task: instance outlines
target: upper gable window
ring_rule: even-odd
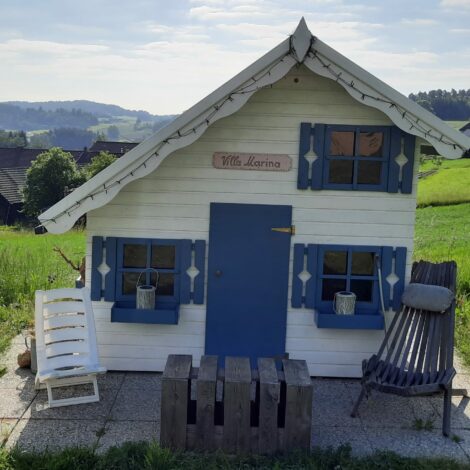
[[[350,189],[373,190],[386,190],[388,170],[388,158],[390,151],[390,130],[386,128],[371,127],[326,126],[326,142],[324,156],[325,160],[323,171],[323,187],[327,189]]]
[[[302,123],[300,135],[298,188],[326,189],[380,191],[410,193],[412,189],[414,148],[414,137],[393,126],[366,126],[332,125]],[[315,158],[308,160],[312,153]]]

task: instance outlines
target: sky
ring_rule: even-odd
[[[404,94],[433,89],[470,88],[470,0],[351,0],[103,0],[0,0],[0,101],[18,100],[35,101],[85,99],[118,105],[131,109],[142,109],[155,114],[174,114],[184,111],[293,33],[303,15],[312,34]]]

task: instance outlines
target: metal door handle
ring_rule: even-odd
[[[217,277],[221,277],[222,275],[222,271],[220,270],[216,270],[215,272],[215,276]]]

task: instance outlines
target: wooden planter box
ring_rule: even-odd
[[[273,358],[258,358],[258,370],[251,370],[249,359],[244,357],[226,357],[225,370],[218,368],[218,356],[202,356],[199,370],[192,367],[192,355],[169,355],[162,380],[161,421],[161,446],[182,449],[211,451],[220,448],[229,453],[252,453],[270,454],[298,449],[309,450],[311,436],[312,386],[306,363],[302,360],[282,360],[283,371],[278,371]]]

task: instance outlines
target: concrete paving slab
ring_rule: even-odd
[[[422,430],[418,431],[403,429],[387,428],[367,428],[366,426],[365,431],[375,451],[393,451],[403,456],[416,457],[446,457],[461,461],[468,461],[467,457],[461,446],[452,440],[443,436],[440,430],[426,431]]]
[[[128,388],[136,388],[140,389],[149,388],[155,390],[161,390],[161,373],[151,372],[127,372],[124,381],[124,385]]]
[[[8,368],[7,372],[0,378],[0,389],[7,388],[12,388],[21,389],[25,388],[34,389],[34,385],[35,375],[31,373],[30,369],[16,367],[14,368]]]
[[[43,420],[47,419],[64,420],[104,420],[109,414],[117,394],[117,389],[104,389],[100,391],[100,401],[98,402],[59,407],[53,408],[49,408],[46,390],[41,390],[23,417],[27,418]],[[77,386],[73,387],[53,390],[54,397],[59,398],[67,398],[71,396],[76,396],[82,393],[90,393],[85,386]]]
[[[10,388],[0,389],[0,418],[21,418],[36,396],[37,392],[33,390]]]
[[[99,389],[114,388],[120,388],[125,379],[126,373],[124,372],[106,372],[108,373],[98,375],[97,377],[98,385]]]
[[[160,418],[160,408],[161,392],[150,387],[139,389],[132,385],[128,386],[125,381],[119,392],[111,411],[111,419],[118,421],[158,421]]]
[[[103,435],[100,437],[97,450],[100,454],[106,452],[110,447],[122,445],[123,443],[128,442],[150,441],[154,440],[158,442],[159,438],[159,426],[157,422],[153,421],[109,421],[106,425]]]
[[[6,448],[11,448],[16,445],[23,450],[32,451],[42,451],[48,449],[53,450],[68,447],[92,447],[97,443],[99,431],[103,428],[103,422],[99,421],[75,420],[55,420],[51,419],[37,420],[28,420],[22,419],[15,427],[6,444]]]
[[[453,388],[456,389],[467,389],[470,394],[470,374],[466,373],[458,373],[455,377],[453,381]]]
[[[433,406],[428,397],[413,397],[415,398],[404,397],[372,391],[369,399],[365,398],[359,408],[359,416],[364,426],[374,428],[389,428],[412,429],[418,419],[424,422],[429,420],[433,423],[438,423],[440,419],[439,415]]]
[[[470,399],[465,397],[452,397],[451,425],[452,429],[466,429],[470,430]]]
[[[450,439],[458,444],[462,449],[466,455],[470,462],[470,430],[458,429],[452,429]]]
[[[17,423],[19,419],[15,419],[3,418],[5,419],[0,419],[0,446],[1,446],[5,443],[12,431],[14,427]]]
[[[333,426],[340,426],[357,427],[362,425],[359,419],[351,418],[350,414],[353,406],[353,403],[345,383],[341,380],[328,379],[313,379],[313,396],[312,417],[314,425]]]
[[[363,429],[357,426],[351,427],[345,426],[341,427],[319,426],[314,424],[312,431],[311,447],[319,447],[323,449],[330,447],[335,448],[345,444],[351,445],[352,453],[359,456],[371,454],[374,450],[367,435]]]

